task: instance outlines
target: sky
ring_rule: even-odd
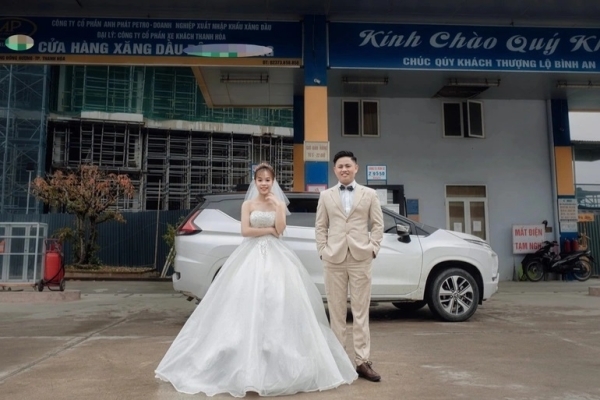
[[[600,112],[569,112],[569,119],[571,140],[588,141],[593,141],[600,142]],[[577,184],[596,184],[600,185],[600,160],[591,162],[575,162],[575,180]]]

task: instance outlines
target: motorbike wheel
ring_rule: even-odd
[[[533,282],[537,282],[541,280],[544,276],[544,268],[542,263],[540,259],[535,259],[530,261],[526,264],[524,268],[524,272],[527,278],[528,279]]]
[[[575,264],[581,269],[578,271],[573,271],[573,276],[576,280],[580,281],[584,281],[588,280],[591,276],[592,272],[592,264],[588,258],[582,257]]]

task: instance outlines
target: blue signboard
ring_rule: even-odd
[[[418,199],[408,199],[406,200],[407,214],[410,215],[419,215],[419,203]]]
[[[302,61],[302,23],[298,21],[286,22],[187,20],[124,19],[105,18],[0,17],[0,63],[92,63],[128,64],[241,65],[300,66]]]
[[[568,28],[535,28],[480,26],[456,26],[330,22],[329,27],[329,64],[331,68],[401,69],[420,70],[509,71],[571,72],[600,72],[600,29]]]

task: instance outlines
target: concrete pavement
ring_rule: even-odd
[[[375,369],[384,376],[380,384],[358,379],[354,384],[325,392],[293,395],[298,399],[536,399],[600,400],[600,297],[589,296],[589,286],[600,286],[598,279],[585,282],[501,282],[500,292],[482,306],[470,321],[455,324],[443,323],[433,320],[427,308],[411,315],[403,314],[391,305],[382,304],[371,309],[372,353]],[[185,399],[206,397],[179,394],[167,383],[155,381],[153,371],[195,305],[174,292],[169,282],[69,282],[66,289],[81,290],[81,300],[61,303],[0,303],[0,399],[125,399]],[[215,398],[232,398],[226,394]]]

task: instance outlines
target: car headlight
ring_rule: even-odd
[[[469,239],[463,239],[471,243],[479,245],[489,250],[491,250],[491,246],[486,242],[481,240]]]

